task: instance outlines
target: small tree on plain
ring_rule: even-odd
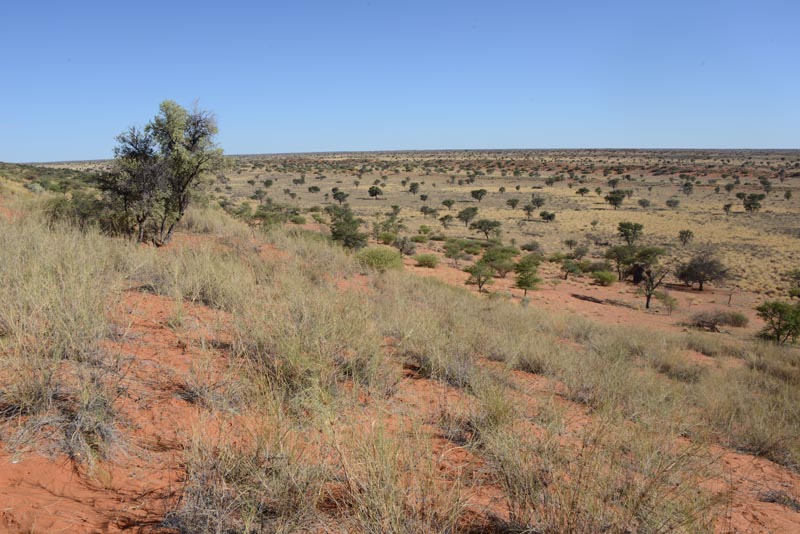
[[[643,224],[627,221],[623,221],[618,224],[618,234],[629,246],[634,244],[636,240],[640,237],[643,231]]]
[[[473,206],[474,207],[469,207],[462,210],[456,215],[456,218],[465,223],[465,227],[469,227],[470,222],[477,216],[478,212],[478,208]]]
[[[709,253],[705,252],[699,254],[686,263],[680,265],[676,271],[676,275],[679,280],[690,285],[696,283],[699,285],[699,290],[703,291],[704,283],[714,281],[720,281],[725,279],[728,271],[720,261]]]
[[[684,247],[695,237],[692,231],[688,229],[684,229],[679,232],[679,240]]]
[[[470,275],[465,283],[469,285],[477,285],[479,292],[483,290],[484,286],[492,282],[493,270],[490,266],[483,262],[479,261],[464,270]]]
[[[793,304],[777,301],[768,301],[756,307],[758,316],[766,322],[765,326],[761,333],[763,337],[773,340],[777,345],[782,345],[789,341],[795,341],[800,334],[800,304]]]
[[[486,189],[480,189],[476,190],[473,190],[470,192],[471,196],[479,202],[485,197],[488,192]]]
[[[502,225],[499,221],[488,219],[481,219],[475,222],[474,222],[469,225],[469,229],[472,230],[478,231],[484,234],[488,241],[490,234],[498,234],[500,229]]]

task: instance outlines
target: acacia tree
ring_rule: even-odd
[[[618,224],[618,235],[629,245],[633,245],[636,240],[640,237],[643,231],[643,225],[640,223],[635,223],[628,221],[623,221]]]
[[[494,271],[489,265],[481,261],[479,261],[464,270],[466,272],[470,275],[465,283],[469,285],[477,285],[480,293],[482,291],[484,286],[491,283]]]
[[[166,100],[160,106],[160,112],[146,127],[146,131],[151,132],[159,149],[159,156],[164,168],[166,190],[156,217],[157,226],[154,241],[159,247],[170,241],[176,225],[183,217],[192,197],[200,187],[202,176],[218,168],[221,163],[222,150],[216,146],[214,138],[218,131],[215,117],[210,112],[196,108],[189,112],[174,101]]]
[[[210,112],[196,108],[190,112],[173,101],[167,100],[161,103],[158,115],[141,130],[132,128],[116,137],[118,144],[115,148],[115,171],[100,181],[100,187],[114,198],[122,203],[126,216],[130,216],[134,222],[138,241],[145,241],[147,223],[151,224],[154,244],[161,246],[169,242],[176,226],[184,215],[193,197],[201,186],[203,176],[219,168],[223,151],[216,146],[214,138],[218,131],[215,117]]]
[[[676,272],[678,279],[687,284],[699,283],[699,291],[702,291],[705,282],[725,280],[727,274],[727,270],[721,262],[709,253],[703,252],[694,257],[690,261],[679,266]]]
[[[470,222],[477,216],[478,212],[478,207],[469,207],[462,210],[457,214],[456,218],[465,223],[465,227],[468,227]]]
[[[150,217],[166,188],[164,182],[163,162],[158,157],[155,141],[151,133],[132,127],[117,137],[118,146],[114,148],[115,160],[115,171],[100,177],[100,188],[120,202],[124,218],[122,230],[130,236],[135,232],[137,241],[143,242],[145,238],[145,224]]]
[[[482,232],[485,236],[488,241],[490,234],[494,233],[498,233],[501,226],[501,224],[499,221],[488,219],[481,219],[469,225],[469,229],[478,231]]]
[[[626,194],[622,191],[618,190],[614,190],[608,194],[603,198],[606,202],[612,205],[615,210],[619,208],[622,204],[626,197]]]
[[[472,190],[470,194],[475,199],[479,202],[485,197],[488,192],[486,189],[480,189],[476,190]]]

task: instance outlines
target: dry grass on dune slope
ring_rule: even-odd
[[[765,531],[800,522],[788,506],[796,500],[800,439],[797,351],[753,343],[741,349],[739,366],[698,365],[686,354],[691,341],[686,335],[607,327],[572,316],[550,314],[504,301],[479,298],[465,290],[400,272],[380,273],[362,270],[346,252],[316,235],[280,229],[262,236],[216,212],[194,213],[190,226],[199,233],[160,251],[65,227],[47,227],[33,215],[0,224],[0,401],[5,449],[67,453],[77,465],[97,465],[85,477],[109,468],[132,441],[121,423],[130,391],[154,387],[127,369],[106,345],[131,334],[115,311],[129,295],[149,295],[174,307],[152,332],[186,335],[181,355],[189,360],[179,402],[192,403],[194,431],[181,442],[181,481],[175,494],[164,496],[162,521],[151,528],[183,532],[290,532],[306,530],[353,532],[660,532]],[[780,488],[725,469],[731,456],[746,453],[791,484]],[[220,319],[191,331],[186,309],[214,309]],[[759,504],[759,495],[769,490],[782,498]],[[218,371],[203,372],[203,354]],[[763,524],[747,524],[745,517],[756,516]]]

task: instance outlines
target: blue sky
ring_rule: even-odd
[[[117,135],[130,125],[147,123],[165,98],[190,107],[194,101],[218,115],[221,145],[229,154],[346,150],[477,148],[550,148],[601,147],[800,148],[800,1],[619,1],[615,2],[439,1],[150,2],[8,1],[0,4],[0,161],[24,162],[109,158]]]

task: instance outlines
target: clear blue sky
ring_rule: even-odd
[[[130,125],[147,123],[165,98],[190,106],[194,101],[218,114],[220,142],[227,153],[402,149],[612,147],[800,148],[800,3],[796,1],[512,1],[379,1],[194,2],[162,1],[116,2],[8,0],[0,4],[0,161],[44,161],[110,158],[115,136]]]

